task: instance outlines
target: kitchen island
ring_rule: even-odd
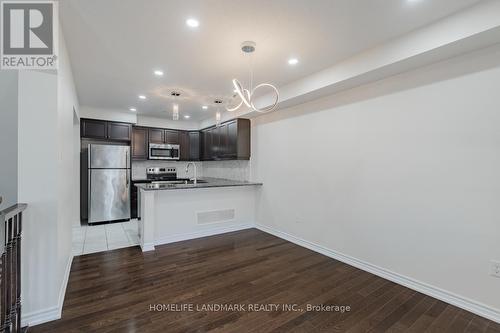
[[[155,245],[165,244],[173,242],[202,237],[250,228],[255,224],[255,204],[261,183],[214,178],[204,178],[196,183],[190,182],[183,182],[171,184],[135,184],[139,190],[141,218],[139,222],[139,242],[143,251],[153,251]]]

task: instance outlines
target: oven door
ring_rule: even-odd
[[[179,160],[180,156],[180,149],[179,145],[159,144],[149,144],[149,159],[160,160]]]

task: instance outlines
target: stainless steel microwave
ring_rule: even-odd
[[[149,143],[149,159],[160,160],[180,160],[180,146],[175,144],[155,144]]]

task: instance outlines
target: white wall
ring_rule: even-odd
[[[59,274],[58,259],[58,192],[59,180],[58,173],[57,86],[57,78],[55,74],[30,71],[19,71],[19,108],[18,161],[19,165],[18,174],[18,201],[29,204],[23,219],[22,265],[23,321],[39,311],[53,308],[57,306],[59,288],[62,278]]]
[[[22,277],[23,303],[22,322],[31,326],[38,323],[60,318],[72,256],[71,252],[72,224],[79,219],[78,203],[79,197],[78,167],[79,151],[78,101],[62,32],[59,31],[59,68],[57,72],[19,71],[19,107],[18,160],[19,174],[18,179],[19,201],[29,204],[25,215],[23,233],[23,273]]]
[[[165,118],[151,117],[137,114],[137,113],[114,109],[85,106],[81,106],[80,114],[81,118],[102,119],[100,120],[118,121],[136,124],[137,126],[156,127],[186,130],[195,130],[199,129],[199,123],[194,121],[189,121],[183,120],[175,121]]]
[[[198,122],[182,120],[174,121],[170,119],[164,118],[151,117],[138,115],[137,118],[137,125],[141,126],[152,127],[170,128],[174,129],[187,130],[198,130],[199,126]]]
[[[80,117],[83,118],[99,119],[103,120],[118,121],[132,123],[137,123],[137,115],[132,112],[128,113],[121,110],[110,109],[104,108],[100,108],[85,106],[82,105],[80,109]]]
[[[12,71],[2,70],[0,73],[0,167],[0,196],[4,199],[0,204],[0,211],[9,207],[17,202],[17,157],[17,140],[18,118],[17,114],[18,104],[18,75],[17,71]]]
[[[498,46],[366,86],[254,119],[252,131],[252,180],[264,182],[258,204],[257,222],[275,231],[283,232],[328,249],[438,288],[467,300],[484,305],[500,318],[500,279],[489,276],[489,260],[500,259],[499,225],[500,171],[500,49]]]

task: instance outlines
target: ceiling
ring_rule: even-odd
[[[138,114],[158,117],[171,117],[172,104],[178,102],[182,121],[184,115],[190,115],[190,120],[198,121],[213,117],[217,108],[212,101],[218,98],[227,100],[233,95],[231,81],[236,76],[247,87],[249,58],[240,51],[241,41],[252,40],[258,44],[252,59],[254,72],[254,83],[271,82],[279,87],[333,65],[359,52],[428,24],[478,2],[479,0],[248,0],[105,0],[65,0],[60,3],[61,18],[66,42],[72,65],[77,92],[82,106],[128,111],[130,107],[135,107]],[[184,22],[191,17],[198,19],[201,25],[197,28],[189,28]],[[296,66],[290,66],[287,62],[293,56],[300,60]],[[158,68],[164,71],[164,77],[155,77],[152,72]],[[182,94],[174,100],[170,94],[174,89]],[[147,95],[147,100],[138,100],[140,94]],[[209,105],[208,110],[202,110],[201,105]]]

